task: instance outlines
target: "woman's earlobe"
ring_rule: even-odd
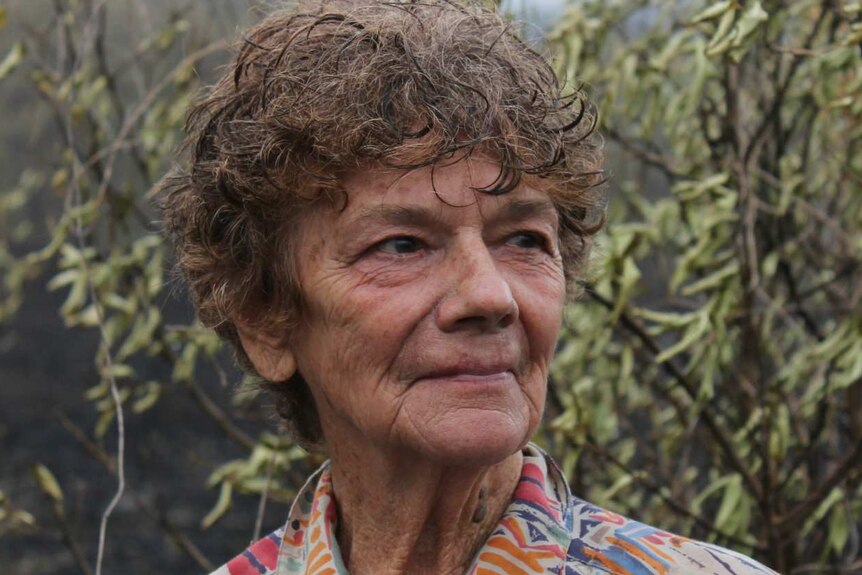
[[[285,337],[277,337],[266,333],[262,330],[249,327],[236,323],[237,331],[244,351],[260,376],[271,382],[282,382],[291,378],[297,372],[297,365],[295,356],[287,342]]]

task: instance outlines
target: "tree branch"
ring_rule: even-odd
[[[760,486],[736,452],[727,431],[723,429],[709,412],[705,408],[699,413],[704,423],[716,440],[721,450],[729,461],[734,470],[738,472],[756,500],[762,501],[763,496]],[[662,349],[651,335],[633,318],[623,311],[619,317],[623,326],[635,335],[654,357],[659,355]],[[670,360],[666,360],[658,365],[676,380],[686,392],[692,400],[697,400],[697,388],[688,379],[676,364]],[[591,298],[610,310],[614,308],[613,303],[588,287],[587,292]]]

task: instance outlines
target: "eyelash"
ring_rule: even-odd
[[[527,247],[517,246],[523,249],[539,248],[547,252],[551,252],[551,242],[545,235],[537,232],[529,231],[519,231],[509,236],[507,243],[511,242],[515,238],[524,237],[529,238],[535,242],[534,246]]]
[[[396,255],[410,255],[420,250],[425,246],[424,242],[414,236],[406,235],[401,235],[388,238],[379,242],[371,247],[372,251],[380,251]],[[400,252],[396,250],[388,250],[383,247],[388,244],[392,244],[399,241],[403,241],[406,240],[412,243],[415,249],[407,252]]]
[[[388,254],[404,256],[414,254],[427,246],[422,240],[414,236],[408,235],[400,235],[384,239],[373,246],[370,251],[380,251]],[[552,243],[544,234],[532,231],[523,230],[514,233],[508,236],[505,243],[509,245],[513,245],[518,248],[527,250],[537,248],[548,253],[553,252]],[[408,251],[400,251],[397,249],[386,249],[387,244],[392,244],[405,241],[410,242],[411,246]],[[534,244],[530,246],[521,246],[510,243],[516,238],[529,238]]]

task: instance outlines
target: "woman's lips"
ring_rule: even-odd
[[[441,382],[445,381],[454,383],[489,384],[502,384],[514,381],[514,374],[512,368],[508,366],[472,366],[474,367],[455,368],[433,371],[419,378],[418,381],[434,381]]]

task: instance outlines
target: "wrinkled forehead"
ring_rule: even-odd
[[[502,170],[500,162],[487,155],[475,154],[454,159],[444,160],[425,166],[409,169],[390,167],[380,163],[366,165],[342,174],[341,181],[344,189],[349,195],[354,196],[366,190],[372,192],[383,200],[397,202],[399,198],[416,201],[427,191],[438,200],[446,204],[459,205],[474,203],[477,193],[492,188],[500,178]]]
[[[472,210],[479,219],[513,219],[543,216],[556,224],[557,212],[555,204],[547,191],[524,180],[503,194],[488,193],[500,178],[501,164],[488,156],[477,156],[464,157],[458,162],[441,162],[425,167],[408,170],[371,166],[353,171],[343,176],[345,203],[340,215],[346,220],[377,214],[392,219],[405,219],[409,213],[460,218],[468,217]]]

